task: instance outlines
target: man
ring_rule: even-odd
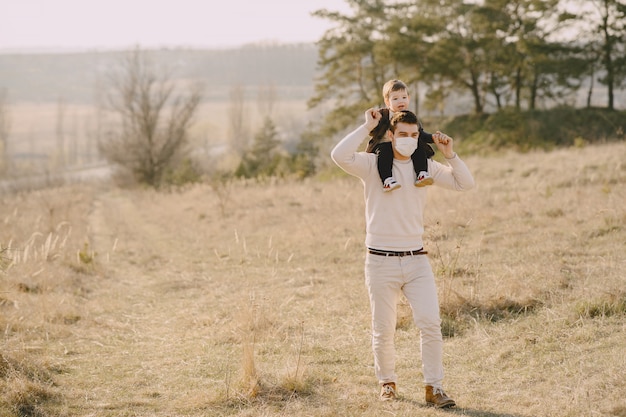
[[[366,225],[366,242],[365,280],[370,299],[372,318],[372,342],[374,355],[375,373],[381,387],[381,400],[392,400],[396,398],[395,348],[394,343],[397,304],[400,294],[404,294],[412,309],[414,321],[421,333],[422,366],[425,386],[425,397],[427,404],[440,408],[454,407],[456,403],[443,391],[443,347],[437,291],[433,272],[423,247],[423,215],[428,187],[414,187],[415,177],[411,156],[416,148],[419,134],[418,121],[415,114],[407,110],[394,114],[387,133],[392,144],[394,158],[393,169],[397,181],[403,186],[392,193],[385,193],[380,185],[376,154],[356,151],[359,146],[381,119],[380,111],[370,108],[365,114],[365,123],[341,140],[332,151],[331,156],[334,162],[346,172],[361,179],[365,187]],[[453,139],[437,131],[433,136],[434,142],[447,161],[447,165],[432,160],[428,160],[428,169],[434,185],[458,191],[471,189],[474,185],[473,177],[464,162],[453,152]]]

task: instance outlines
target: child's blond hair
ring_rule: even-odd
[[[400,80],[394,79],[386,82],[383,86],[382,92],[384,100],[387,100],[392,92],[404,90],[409,93],[407,85]]]

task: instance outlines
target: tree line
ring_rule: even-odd
[[[476,1],[440,0],[416,0],[408,2],[388,0],[346,0],[353,10],[349,15],[323,9],[316,11],[315,16],[335,23],[318,42],[321,73],[316,80],[314,96],[310,100],[311,107],[334,99],[338,104],[327,117],[323,130],[328,133],[342,130],[350,120],[348,114],[382,103],[381,88],[385,81],[392,78],[400,78],[416,89],[425,85],[425,106],[438,106],[454,93],[471,96],[475,115],[485,113],[487,108],[497,111],[507,108],[528,110],[568,103],[581,88],[587,88],[587,106],[591,106],[591,99],[597,82],[606,88],[606,107],[612,111],[615,106],[615,92],[626,84],[626,2],[622,0],[490,0]],[[420,105],[418,93],[413,91],[417,111]]]
[[[353,10],[350,15],[324,10],[314,12],[318,17],[331,20],[335,24],[318,42],[320,76],[314,81],[315,93],[308,103],[312,108],[330,99],[336,103],[321,126],[311,126],[303,132],[295,152],[288,154],[282,151],[271,113],[271,98],[267,102],[263,127],[255,134],[252,143],[240,143],[236,146],[241,162],[232,175],[254,177],[297,174],[302,177],[314,173],[321,142],[354,123],[354,117],[368,107],[382,103],[381,86],[390,78],[400,78],[416,88],[426,86],[426,104],[441,104],[454,92],[472,97],[474,115],[483,115],[488,107],[496,110],[533,111],[542,106],[564,104],[585,85],[588,90],[588,108],[596,81],[607,88],[607,110],[614,110],[614,92],[626,82],[626,4],[618,0],[566,1],[560,0],[487,0],[474,2],[450,0],[420,0],[407,3],[388,0],[346,0]],[[120,136],[119,149],[127,149],[132,138],[142,138],[136,133],[157,131],[139,126]],[[147,182],[157,186],[167,171],[167,164],[152,160],[148,164],[157,175]],[[155,140],[143,133],[141,156],[154,155]],[[244,116],[242,111],[231,110],[230,114],[233,131],[237,131],[237,115]],[[118,110],[123,114],[125,109],[145,109],[149,107],[126,102]],[[231,93],[231,105],[236,110],[240,95],[235,88]],[[526,132],[524,141],[540,139],[542,132]],[[180,149],[184,141],[184,129],[167,127],[165,131],[180,131]],[[199,99],[192,94],[186,99],[193,103],[191,115]],[[565,5],[579,5],[578,13],[572,13]],[[130,69],[141,65],[136,61],[125,67]],[[414,94],[418,112],[420,94]],[[127,78],[136,83],[137,77],[127,74]],[[101,146],[101,150],[106,155],[108,146]],[[137,120],[150,119],[138,114]],[[190,120],[185,116],[183,126]],[[120,152],[126,158],[129,152]],[[268,90],[268,97],[275,95]],[[235,138],[246,136],[240,133]]]

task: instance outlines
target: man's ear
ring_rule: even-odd
[[[387,137],[390,141],[392,140],[394,136],[393,132],[389,129],[388,129],[386,133]]]

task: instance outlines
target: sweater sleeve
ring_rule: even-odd
[[[449,189],[460,191],[466,191],[473,188],[475,184],[474,179],[466,164],[455,154],[454,158],[446,159],[448,165],[445,165],[436,161],[429,160],[429,170],[434,180],[434,184]]]
[[[368,132],[366,127],[362,125],[346,136],[335,146],[331,152],[331,157],[334,162],[347,173],[364,179],[368,174],[373,166],[376,162],[375,155],[357,151],[364,139],[368,137]]]

